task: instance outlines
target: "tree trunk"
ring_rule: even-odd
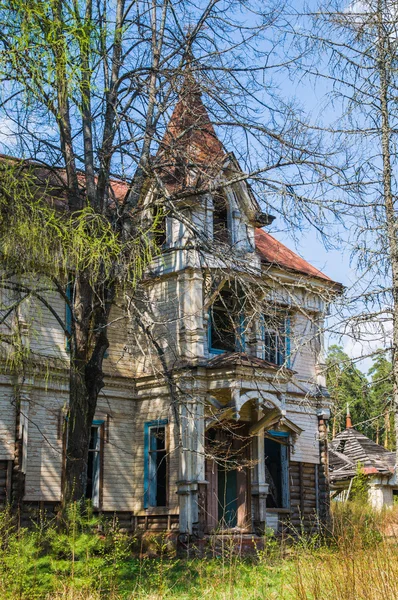
[[[94,290],[87,276],[83,274],[77,278],[75,284],[73,326],[71,345],[69,408],[68,419],[68,432],[65,473],[63,495],[63,505],[75,501],[81,501],[85,496],[86,491],[88,456],[92,422],[95,414],[98,396],[104,385],[102,366],[104,355],[109,345],[107,335],[107,322],[115,291],[113,284]],[[104,302],[94,303],[94,298],[102,297]],[[90,334],[94,339],[90,341]]]
[[[80,501],[86,494],[88,453],[92,422],[94,417],[97,399],[88,387],[86,377],[86,365],[74,360],[75,364],[70,366],[70,399],[68,425],[68,434],[65,475],[65,484],[63,497],[65,505],[72,501]]]
[[[380,84],[381,133],[383,168],[383,191],[386,220],[389,255],[391,265],[392,279],[393,309],[393,339],[392,350],[393,400],[395,419],[395,430],[398,438],[398,255],[397,222],[395,212],[392,185],[391,150],[391,132],[389,120],[388,92],[389,88],[388,65],[389,56],[386,47],[388,41],[383,28],[383,0],[378,1],[378,34],[377,47]],[[398,465],[398,446],[396,453],[396,468]]]

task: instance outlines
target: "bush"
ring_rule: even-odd
[[[109,524],[94,516],[89,504],[83,508],[78,504],[73,504],[66,510],[62,521],[55,518],[48,519],[44,517],[29,528],[20,528],[8,509],[0,513],[0,599],[16,598],[33,600],[43,598],[48,594],[64,593],[65,589],[98,591],[115,589],[119,573],[130,553],[131,538],[120,533],[117,527]]]

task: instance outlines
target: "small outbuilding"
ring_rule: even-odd
[[[349,411],[347,411],[346,428],[334,437],[329,446],[329,474],[331,497],[338,500],[345,500],[349,499],[354,478],[358,472],[358,464],[363,474],[368,477],[368,494],[370,506],[379,511],[384,507],[392,506],[394,502],[394,496],[398,496],[398,482],[395,471],[396,459],[396,454],[388,450],[373,441],[353,427]]]

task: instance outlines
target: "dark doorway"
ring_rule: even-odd
[[[280,442],[276,440],[265,438],[264,442],[265,460],[265,471],[266,481],[269,485],[269,489],[266,503],[268,508],[287,508],[289,503],[288,498],[288,449],[286,443],[288,437],[283,437]]]
[[[228,465],[218,465],[218,517],[219,525],[223,528],[232,528],[237,526],[238,499],[237,470],[235,469],[228,468]]]

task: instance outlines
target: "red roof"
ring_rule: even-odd
[[[186,191],[184,189],[204,188],[220,170],[226,155],[222,144],[217,137],[207,111],[202,101],[200,89],[192,76],[188,74],[181,89],[178,100],[169,122],[155,161],[155,166],[160,172],[162,178],[170,192]]]
[[[326,275],[303,259],[281,243],[268,233],[258,227],[255,231],[255,240],[256,248],[262,259],[268,263],[272,264],[308,275],[323,279],[331,282],[332,280]]]

